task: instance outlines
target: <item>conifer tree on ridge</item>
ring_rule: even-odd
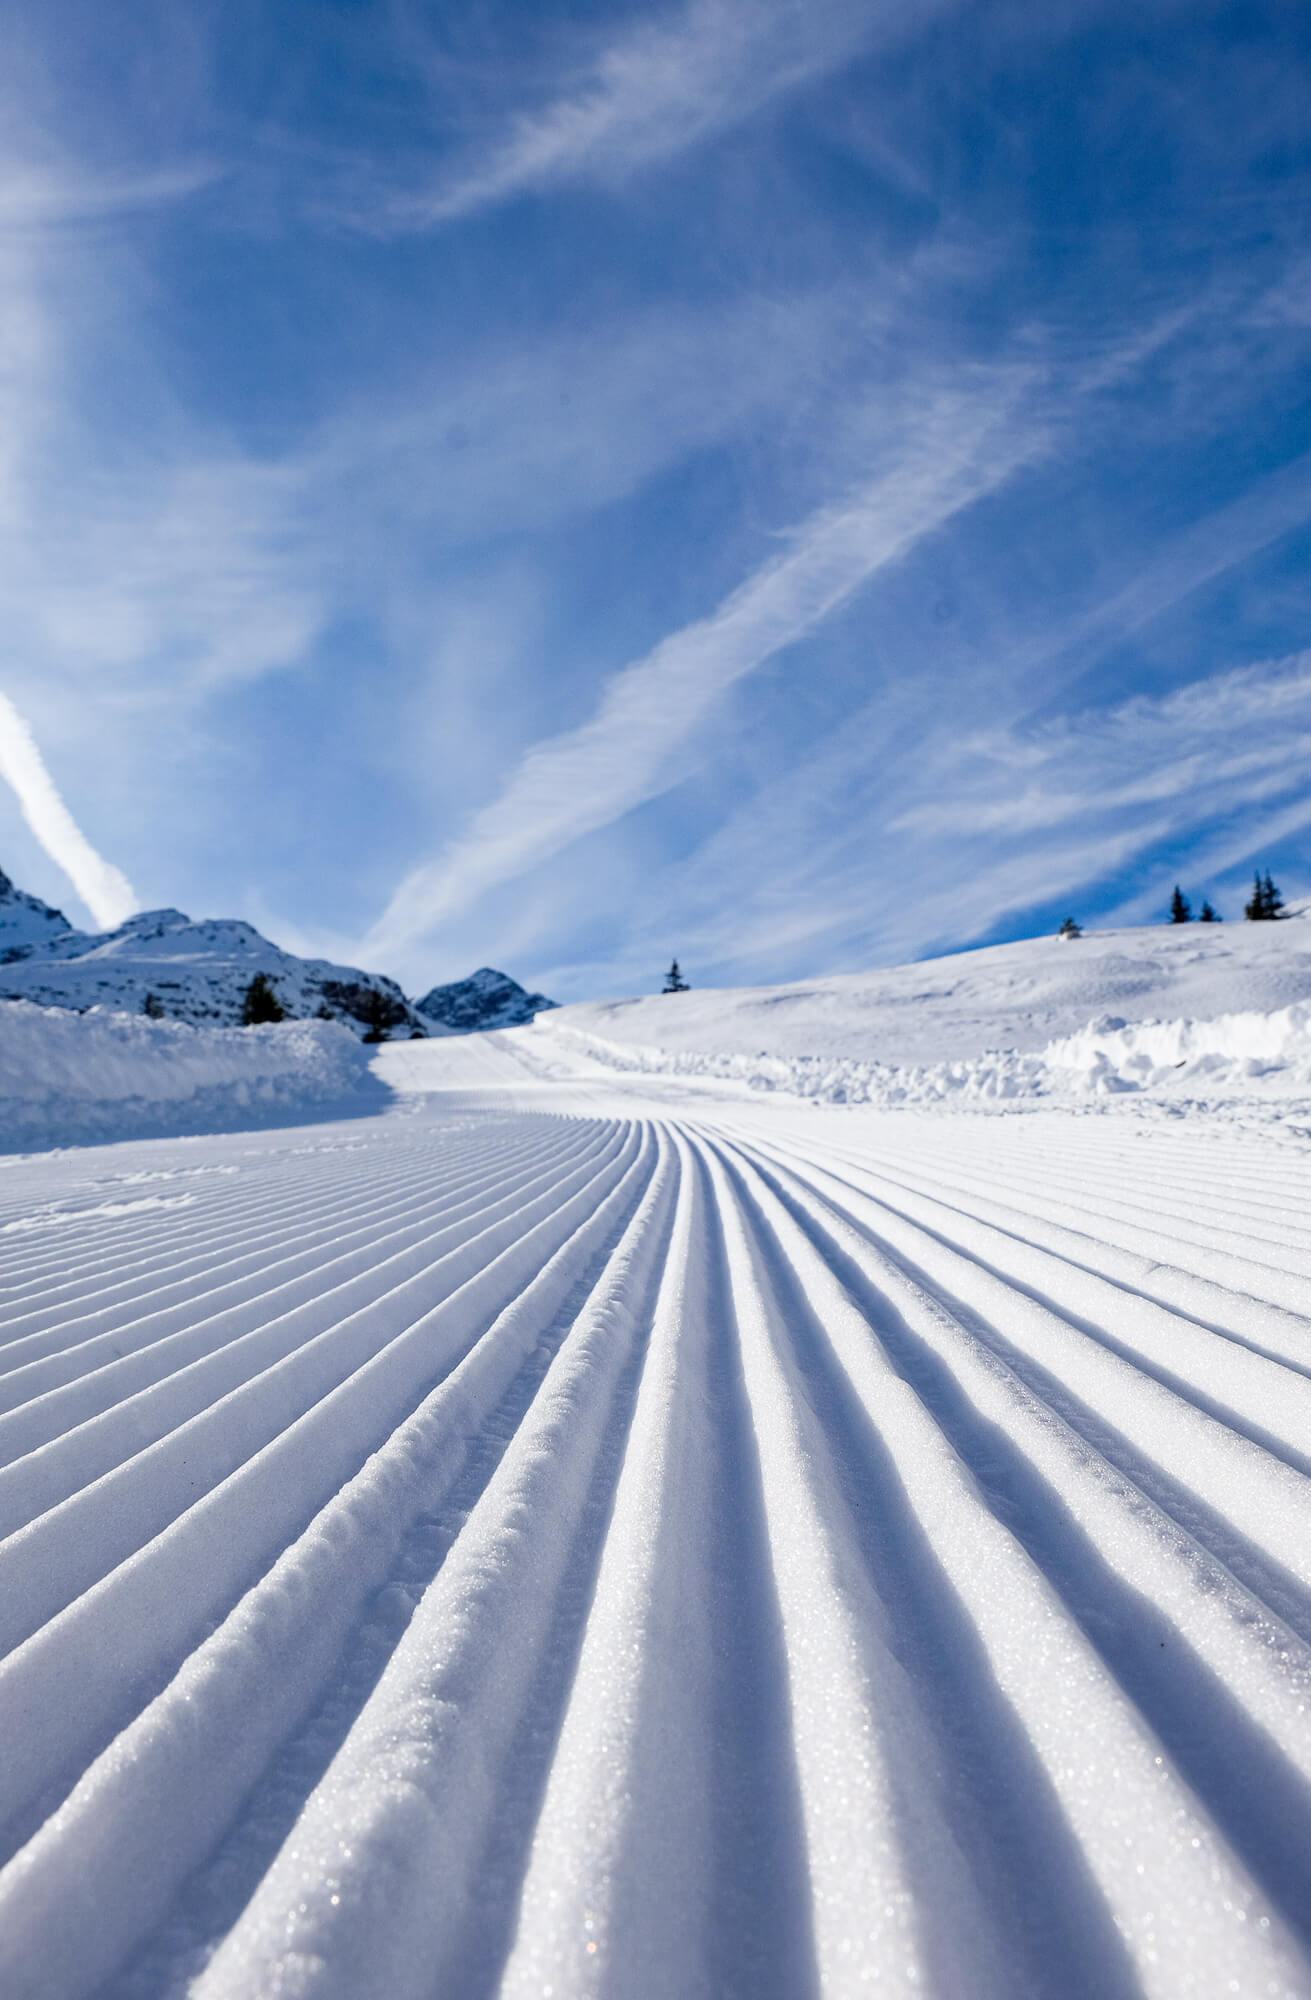
[[[1254,876],[1253,892],[1244,909],[1244,917],[1250,921],[1268,921],[1280,919],[1285,902],[1267,870],[1263,878],[1259,870]]]
[[[286,1019],[286,1012],[274,992],[268,975],[261,971],[253,976],[244,995],[242,1017],[242,1025],[246,1026],[276,1023]]]

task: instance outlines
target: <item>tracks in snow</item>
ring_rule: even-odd
[[[407,1996],[924,1994],[1095,1996],[1311,1993],[1311,1232],[1302,1162],[1167,1133],[1149,1143],[1047,1117],[999,1126],[886,1120],[878,1143],[795,1136],[800,1126],[509,1114],[138,1148],[140,1170],[95,1178],[82,1155],[0,1181],[0,1730],[0,1989],[17,2000]]]

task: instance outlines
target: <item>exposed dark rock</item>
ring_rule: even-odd
[[[370,1028],[388,1029],[412,1022],[411,1009],[398,985],[381,975],[375,975],[372,985],[363,981],[343,981],[325,978],[319,982],[324,1004],[338,1018],[345,1016]]]
[[[530,994],[506,974],[485,966],[463,981],[436,987],[414,1004],[418,1013],[454,1032],[461,1033],[523,1025],[532,1020],[537,1013],[551,1009],[557,1004],[542,994]]]

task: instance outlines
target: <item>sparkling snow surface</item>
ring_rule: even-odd
[[[0,1839],[0,1991],[9,1999],[386,2000],[611,1995],[630,2000],[789,2000],[870,1993],[968,2000],[1311,1995],[1311,1150],[1297,1118],[1181,1117],[1134,1093],[1004,1117],[804,1104],[713,1077],[625,1074],[539,1027],[383,1049],[393,1109],[351,1122],[0,1160]]]

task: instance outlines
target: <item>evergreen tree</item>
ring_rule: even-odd
[[[286,1013],[273,990],[268,975],[262,972],[256,972],[246,989],[243,1002],[242,1025],[248,1026],[282,1022],[286,1017]]]
[[[1218,922],[1222,920],[1218,913],[1214,910],[1208,900],[1204,899],[1202,905],[1199,917],[1199,921],[1206,923]]]
[[[1170,906],[1170,920],[1172,924],[1188,923],[1191,919],[1191,906],[1177,883],[1173,891]]]
[[[387,1030],[389,1023],[390,1010],[386,996],[381,989],[371,988],[365,1003],[363,1017],[367,1023],[367,1029],[362,1039],[367,1043],[378,1044],[388,1039]]]
[[[1267,871],[1263,877],[1258,871],[1254,876],[1253,892],[1244,909],[1245,918],[1250,921],[1265,921],[1278,919],[1283,911],[1284,900]]]
[[[147,991],[143,1003],[142,1010],[145,1015],[153,1019],[162,1019],[165,1014],[165,1009],[161,1000],[153,991]]]
[[[1082,934],[1081,926],[1071,917],[1066,916],[1058,930],[1057,937],[1068,940],[1080,938]]]
[[[662,990],[665,994],[689,991],[689,985],[682,977],[676,957],[672,962]]]

